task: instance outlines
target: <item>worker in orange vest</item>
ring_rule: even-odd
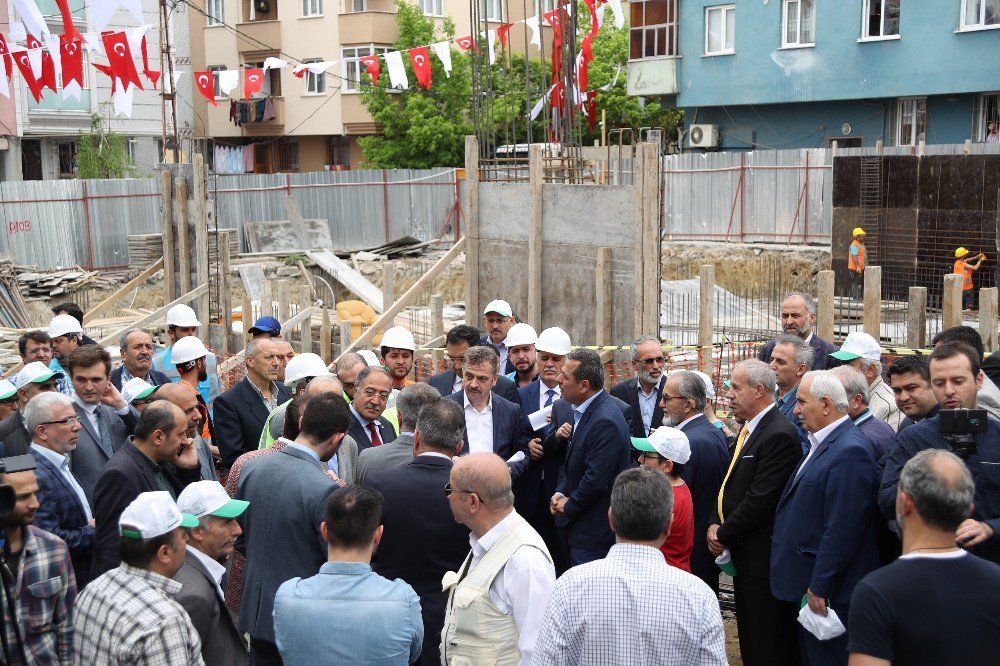
[[[850,296],[858,299],[861,295],[861,288],[863,284],[864,272],[866,265],[866,248],[864,242],[866,234],[863,228],[858,227],[853,229],[853,240],[849,248],[848,267],[851,272],[851,277]]]
[[[979,270],[981,263],[986,259],[985,254],[981,253],[972,258],[975,263],[969,263],[966,259],[970,252],[964,247],[960,247],[955,250],[955,258],[953,274],[963,275],[963,298],[962,296],[963,309],[972,309],[974,302],[974,288],[972,276],[974,270]]]

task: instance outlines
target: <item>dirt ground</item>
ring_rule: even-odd
[[[727,655],[730,666],[742,666],[742,662],[738,640],[738,634],[735,616],[730,612],[724,612],[723,616],[726,639],[726,647]]]

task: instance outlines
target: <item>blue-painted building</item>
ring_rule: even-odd
[[[922,139],[929,143],[999,140],[1000,110],[1000,0],[734,0],[631,0],[629,94],[662,96],[669,105],[684,108],[686,129],[682,148],[735,150],[827,147],[834,140],[841,146],[872,146],[881,138],[886,145],[915,145]]]

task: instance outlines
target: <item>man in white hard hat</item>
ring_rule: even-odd
[[[516,370],[513,364],[508,358],[508,346],[504,343],[508,332],[516,322],[512,307],[507,301],[498,299],[490,302],[483,311],[483,325],[488,334],[481,338],[481,343],[489,345],[495,348],[500,357],[500,374],[505,375]]]
[[[184,337],[197,336],[198,329],[201,324],[192,308],[183,304],[171,308],[166,314],[165,321],[167,328],[167,333],[172,345]],[[214,409],[214,402],[220,391],[216,354],[210,352],[205,356],[206,378],[199,381],[197,388],[210,412]],[[169,377],[172,382],[178,382],[181,378],[172,359],[172,346],[156,354],[153,359],[153,368]]]
[[[506,373],[506,377],[515,382],[519,390],[535,381],[538,376],[538,371],[536,366],[537,356],[536,345],[538,337],[534,328],[527,324],[519,322],[513,325],[509,330],[504,343],[508,352],[508,358],[515,368],[514,372]]]
[[[310,381],[316,377],[334,377],[333,373],[329,371],[326,364],[319,355],[312,353],[304,353],[296,356],[289,361],[285,372],[285,385],[290,389],[291,397],[271,411],[267,419],[258,444],[258,448],[265,448],[271,446],[282,434],[284,426],[285,414],[288,405],[295,396],[304,394]]]
[[[81,346],[81,338],[83,334],[82,326],[75,318],[69,315],[63,314],[54,317],[51,321],[47,332],[51,340],[53,356],[48,366],[54,371],[63,375],[57,381],[57,390],[72,397],[74,393],[73,385],[61,362],[67,359],[72,352]]]
[[[416,347],[412,332],[401,326],[395,326],[385,331],[380,344],[380,358],[382,365],[388,369],[392,378],[392,387],[396,391],[414,383],[408,378],[413,366]]]
[[[39,361],[29,363],[12,379],[20,409],[0,422],[0,440],[4,445],[4,456],[22,455],[28,453],[32,437],[26,426],[23,410],[32,397],[42,392],[55,392],[57,380],[61,378],[61,373],[52,370],[45,364]]]
[[[864,374],[869,386],[869,407],[873,415],[889,424],[895,432],[904,416],[896,404],[894,394],[890,386],[882,379],[881,346],[871,335],[858,331],[850,333],[838,351],[831,353],[830,357],[853,367]]]

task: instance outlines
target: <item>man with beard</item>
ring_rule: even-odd
[[[509,352],[505,340],[510,329],[516,322],[512,307],[507,301],[498,299],[490,302],[483,311],[483,325],[488,334],[481,338],[480,343],[491,346],[496,350],[500,358],[500,374],[505,375],[516,370],[509,358]]]
[[[219,450],[215,443],[214,430],[209,411],[197,387],[207,376],[207,357],[209,352],[199,338],[192,336],[188,336],[177,341],[172,349],[172,358],[180,378],[176,385],[185,389],[196,399],[198,411],[200,415],[199,427],[189,435],[195,439],[203,469],[202,479],[215,480],[214,460],[220,456]],[[186,409],[186,405],[179,405],[182,409]]]
[[[201,325],[191,307],[184,304],[174,306],[165,314],[165,322],[167,326],[167,333],[172,345],[181,339],[191,336],[197,337],[198,329]],[[219,377],[217,371],[217,361],[215,353],[209,353],[206,359],[207,371],[207,378],[199,383],[197,388],[209,410],[214,410],[214,402],[220,391]],[[174,382],[178,381],[179,377],[172,359],[172,347],[168,347],[154,356],[153,361],[153,367],[163,373]]]
[[[927,358],[923,356],[897,356],[888,367],[888,381],[893,391],[896,404],[905,417],[901,421],[897,434],[917,422],[937,414],[940,408],[930,383],[930,375]]]
[[[615,385],[610,391],[611,395],[629,404],[631,408],[630,433],[632,437],[643,438],[647,437],[651,430],[662,424],[664,410],[660,407],[663,393],[663,371],[666,361],[660,341],[655,336],[642,336],[632,343],[632,364],[637,376],[633,379],[626,380]]]
[[[526,323],[517,323],[512,326],[508,332],[505,342],[508,352],[508,357],[515,368],[514,372],[506,373],[506,378],[514,382],[519,389],[533,383],[538,376],[536,344],[538,339],[535,329]]]
[[[795,335],[802,339],[813,348],[814,354],[812,370],[826,369],[830,364],[827,356],[838,349],[835,346],[819,338],[814,332],[816,317],[816,300],[811,296],[801,292],[792,292],[786,296],[782,303],[780,313],[783,330],[786,335]],[[758,358],[768,364],[771,360],[771,354],[777,341],[771,340],[761,350]]]
[[[122,389],[123,385],[133,378],[139,378],[154,386],[159,386],[167,383],[171,380],[164,374],[152,368],[153,344],[151,336],[147,333],[139,329],[131,329],[124,332],[120,337],[120,351],[123,364],[111,372],[111,381],[118,390]]]
[[[414,356],[416,346],[412,333],[402,326],[395,326],[385,331],[381,340],[380,353],[381,363],[389,370],[392,380],[392,387],[395,392],[414,382],[408,378],[413,368]]]

